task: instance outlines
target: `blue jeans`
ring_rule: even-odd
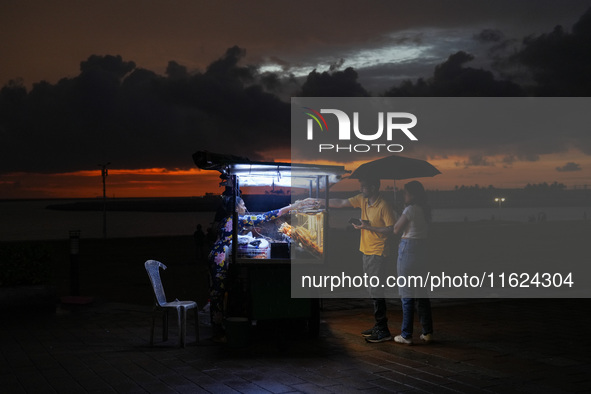
[[[418,312],[423,334],[429,334],[433,332],[433,328],[430,299],[426,298],[401,298],[402,304],[403,316],[401,332],[402,337],[406,339],[412,338],[413,332],[415,301],[418,308]]]
[[[423,330],[423,334],[429,334],[433,332],[430,300],[426,298],[427,294],[422,288],[402,287],[398,289],[401,296],[403,314],[402,329],[402,336],[407,339],[411,339],[413,332],[414,312],[416,303],[418,308],[419,318]],[[401,239],[398,252],[397,271],[399,277],[403,276],[407,278],[412,275],[420,275],[424,277],[427,271],[427,249],[426,240],[422,239]]]

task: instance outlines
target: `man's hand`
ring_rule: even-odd
[[[355,229],[362,230],[362,229],[369,230],[371,229],[370,222],[367,220],[361,220],[361,224],[360,225],[352,224]]]
[[[381,227],[377,227],[371,226],[369,221],[367,220],[363,220],[361,221],[361,225],[358,225],[352,224],[355,229],[361,230],[365,230],[370,231],[381,234],[388,234],[388,235],[392,233],[392,227],[394,226]]]

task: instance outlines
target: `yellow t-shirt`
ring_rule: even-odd
[[[376,227],[386,227],[395,225],[395,218],[392,209],[388,203],[379,195],[376,201],[370,206],[368,200],[361,193],[348,199],[351,205],[355,208],[361,208],[361,220],[368,220],[371,226]],[[364,255],[383,255],[388,234],[383,234],[361,229],[360,250]]]

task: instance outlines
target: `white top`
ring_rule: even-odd
[[[401,238],[420,239],[426,239],[428,236],[428,224],[426,220],[425,215],[422,208],[416,204],[407,206],[403,211],[402,215],[406,216],[409,222],[404,231]]]

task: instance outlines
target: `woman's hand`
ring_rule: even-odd
[[[282,208],[279,211],[279,217],[293,210],[318,209],[320,205],[320,200],[313,198],[307,198],[303,200],[298,200],[292,204]]]
[[[319,208],[320,204],[319,200],[314,198],[307,198],[303,200],[298,200],[293,204],[291,205],[291,209],[294,210],[315,209]]]

